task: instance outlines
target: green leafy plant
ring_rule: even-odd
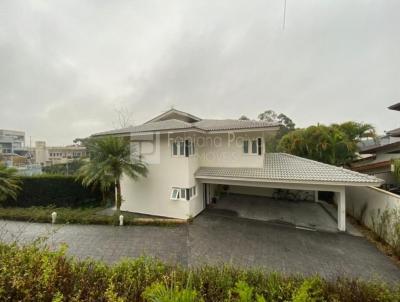
[[[146,165],[138,158],[131,158],[131,152],[129,140],[119,137],[111,136],[89,139],[85,141],[85,146],[86,146],[90,156],[90,160],[81,167],[78,174],[78,179],[81,180],[83,185],[87,186],[98,185],[104,192],[113,186],[115,186],[116,194],[115,202],[117,211],[120,211],[122,201],[121,186],[121,179],[123,174],[134,180],[135,180],[142,176],[146,176],[148,172]]]
[[[233,291],[237,296],[237,297],[236,301],[241,302],[254,302],[252,301],[259,302],[265,302],[265,299],[262,295],[258,294],[254,294],[254,288],[250,286],[244,281],[243,282],[242,280],[237,282]]]
[[[0,163],[0,202],[1,202],[5,201],[8,197],[16,201],[18,193],[21,189],[20,184],[20,179],[17,175],[17,170],[16,170],[12,168],[8,168]]]
[[[110,301],[114,302],[131,301],[151,301],[170,302],[203,301],[207,302],[222,301],[228,302],[251,301],[261,302],[306,301],[386,302],[399,301],[400,295],[400,288],[396,285],[373,281],[368,282],[356,279],[342,278],[328,281],[318,277],[308,278],[297,276],[284,276],[280,274],[256,270],[246,270],[228,266],[201,266],[188,269],[163,263],[158,260],[146,257],[127,259],[113,265],[107,265],[101,261],[87,260],[80,260],[68,257],[66,247],[56,250],[50,250],[42,241],[28,245],[0,243],[0,301]]]
[[[311,126],[307,128],[294,130],[283,136],[279,143],[278,150],[288,153],[318,161],[334,165],[348,165],[357,157],[358,143],[363,139],[367,137],[376,138],[375,129],[370,124],[366,124],[354,122],[347,122],[340,124],[333,124],[328,126],[319,124]]]
[[[73,176],[51,175],[42,175],[38,176],[22,176],[19,178],[20,182],[18,184],[20,188],[15,200],[11,198],[6,199],[3,204],[4,206],[17,207],[46,206],[69,207],[99,206],[102,202],[102,194],[96,187],[89,189],[81,185],[81,183],[77,182]]]
[[[394,169],[393,173],[398,183],[399,182],[400,184],[400,159],[394,159],[396,160],[392,160],[392,164],[394,168]]]
[[[318,277],[315,277],[304,280],[304,281],[301,285],[295,292],[293,296],[293,302],[321,302],[326,301],[324,295],[324,284],[322,280]]]
[[[174,285],[168,286],[163,283],[158,282],[153,284],[149,287],[145,289],[143,293],[143,297],[146,301],[153,302],[200,302],[204,300],[199,296],[198,291],[188,288],[183,288],[183,289],[178,286],[172,286]]]

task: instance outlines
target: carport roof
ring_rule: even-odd
[[[266,153],[263,168],[240,168],[218,167],[200,167],[195,174],[196,178],[200,178],[253,180],[266,182],[295,183],[300,183],[304,184],[311,183],[315,184],[348,185],[380,185],[383,181],[375,177],[339,167],[334,166],[284,153]]]

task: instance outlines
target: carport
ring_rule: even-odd
[[[204,200],[205,204],[209,204],[213,198],[215,185],[223,185],[245,187],[250,188],[266,188],[295,190],[314,191],[316,200],[318,200],[318,191],[327,191],[334,192],[334,201],[337,206],[337,228],[341,231],[346,231],[346,186],[378,186],[383,181],[375,177],[363,174],[326,164],[283,153],[268,153],[265,155],[264,166],[260,168],[228,167],[202,167],[198,169],[195,175],[196,179],[204,185]]]

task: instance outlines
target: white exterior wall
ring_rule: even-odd
[[[121,185],[123,200],[121,210],[153,215],[186,219],[197,215],[205,208],[203,197],[203,185],[195,179],[194,174],[200,166],[257,167],[262,167],[264,163],[264,138],[262,142],[262,155],[244,155],[243,150],[243,138],[250,139],[263,138],[263,132],[252,132],[248,133],[230,134],[224,133],[205,136],[197,133],[161,134],[159,142],[159,161],[148,164],[149,172],[147,178],[141,178],[135,182],[127,177],[123,178]],[[176,139],[190,139],[195,142],[195,154],[189,157],[179,156],[172,156],[171,142]],[[170,195],[173,187],[184,188],[190,188],[196,185],[197,195],[190,200],[171,200]],[[139,146],[144,161],[146,162],[145,148],[154,148],[148,140]],[[139,137],[132,137],[133,141],[141,140]]]
[[[169,147],[168,139],[166,135],[161,135],[160,140],[160,154],[159,163],[150,163],[148,166],[149,172],[147,177],[134,181],[126,177],[122,181],[121,186],[123,201],[121,208],[122,210],[146,214],[184,219],[188,219],[191,215],[189,201],[185,200],[171,200],[170,197],[172,187],[188,188],[194,182],[194,178],[189,179],[189,158],[183,157],[172,157],[171,151]],[[145,155],[143,160],[146,161]]]
[[[372,229],[373,228],[372,221],[372,216],[375,216],[377,214],[378,210],[383,211],[387,209],[400,209],[400,196],[375,187],[346,187],[347,202],[346,211],[351,215],[359,220],[362,209],[365,204],[367,207],[362,222],[368,227]]]

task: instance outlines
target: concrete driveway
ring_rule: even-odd
[[[231,194],[222,198],[210,207],[210,211],[225,216],[235,216],[243,218],[272,222],[276,223],[289,224],[295,227],[316,230],[334,232],[338,232],[337,223],[337,211],[334,206],[325,202],[296,201],[282,200],[275,200],[268,197],[235,194]],[[349,223],[346,224],[347,232],[353,235],[360,236],[362,235]]]
[[[0,240],[7,241],[29,242],[41,236],[47,236],[47,244],[54,248],[65,242],[69,247],[68,253],[79,258],[90,257],[112,263],[122,258],[146,255],[157,257],[169,263],[175,263],[185,266],[196,266],[202,264],[212,264],[229,263],[235,266],[257,268],[290,274],[295,273],[307,275],[318,274],[327,278],[335,278],[340,275],[370,279],[378,278],[390,282],[400,282],[400,271],[393,261],[378,251],[376,247],[363,238],[340,233],[312,231],[297,229],[291,226],[234,217],[227,217],[206,211],[197,217],[192,224],[173,227],[137,226],[114,227],[110,226],[76,225],[53,226],[45,224],[5,221],[0,221]]]

